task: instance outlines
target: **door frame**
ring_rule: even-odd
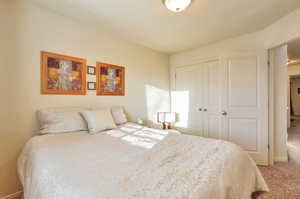
[[[274,119],[275,119],[274,115],[275,103],[274,104],[275,98],[275,92],[274,79],[275,75],[274,66],[274,55],[271,49],[268,49],[268,95],[268,129],[269,147],[268,145],[269,151],[269,163],[270,165],[274,165],[274,128]]]
[[[287,145],[287,140],[284,141],[285,143],[284,149],[286,154],[285,156],[276,156],[275,151],[275,137],[276,127],[275,116],[277,115],[275,110],[282,104],[277,104],[275,103],[276,95],[275,97],[276,91],[275,93],[276,88],[275,75],[276,77],[275,70],[275,56],[273,50],[281,46],[288,45],[289,41],[285,43],[272,48],[268,49],[269,59],[268,63],[269,75],[269,112],[268,110],[269,118],[269,158],[270,162],[268,163],[273,166],[275,162],[287,162],[288,160]],[[284,114],[284,118],[281,123],[287,122],[287,113]],[[286,78],[284,80],[284,84],[288,82],[288,74],[286,74]],[[286,88],[285,96],[286,100],[288,96],[287,90],[287,86]],[[287,124],[286,127],[286,132],[285,130],[286,135],[285,135],[287,138]],[[292,41],[296,39],[291,40]]]
[[[271,45],[266,47],[269,53],[269,80],[269,142],[270,146],[269,147],[270,155],[269,159],[274,161],[269,163],[275,164],[274,163],[274,162],[279,161],[287,161],[287,159],[276,158],[275,155],[275,136],[274,132],[275,126],[274,119],[275,111],[274,113],[275,105],[275,95],[274,97],[275,84],[274,80],[275,80],[274,62],[274,58],[271,52],[274,48],[284,45],[288,45],[288,43],[295,41],[300,39],[300,35],[295,36],[289,36],[286,40],[275,45]],[[286,148],[287,146],[287,141],[286,143]]]

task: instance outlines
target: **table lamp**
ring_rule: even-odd
[[[166,129],[170,129],[172,128],[172,124],[176,122],[176,113],[174,112],[158,112],[157,115],[157,121],[158,123],[162,123],[164,131]]]

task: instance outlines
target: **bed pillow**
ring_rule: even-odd
[[[86,111],[81,112],[81,114],[85,120],[87,124],[89,132],[89,133],[94,134],[102,131],[116,128],[116,124],[114,123],[110,109],[100,109],[96,110]]]
[[[88,129],[86,124],[83,118],[81,117],[80,112],[85,110],[87,109],[79,108],[51,108],[47,109],[42,109],[37,111],[37,115],[40,126],[40,132],[41,134],[62,133],[80,131],[87,131]]]
[[[112,107],[111,110],[112,115],[114,120],[117,125],[121,125],[122,124],[127,123],[127,118],[122,107]]]

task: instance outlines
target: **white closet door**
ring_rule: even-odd
[[[247,151],[254,159],[258,164],[268,164],[268,118],[267,114],[268,98],[268,81],[267,52],[261,53],[241,53],[229,56],[223,59],[225,67],[225,82],[224,86],[225,96],[223,100],[224,121],[224,131],[225,129],[227,139],[239,145]]]
[[[218,61],[212,61],[203,63],[203,69],[204,91],[203,95],[204,101],[203,100],[204,127],[204,136],[211,138],[219,139],[223,139],[224,137],[222,129],[222,115],[220,114],[221,110],[221,105],[222,83],[222,74],[221,67]]]
[[[201,136],[203,136],[203,121],[202,117],[203,117],[202,113],[199,109],[203,103],[203,98],[202,100],[203,92],[203,70],[202,65],[193,65],[195,66],[180,68],[176,70],[175,91],[172,92],[172,111],[179,113],[179,122],[175,124],[177,128],[183,132]]]

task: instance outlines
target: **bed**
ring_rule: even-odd
[[[258,191],[268,191],[268,188],[260,172],[248,154],[235,145],[229,142],[181,134],[171,131],[159,130],[141,126],[131,123],[127,123],[115,129],[92,135],[84,131],[69,133],[44,135],[31,138],[25,146],[18,160],[18,171],[24,190],[25,199],[151,199],[250,199],[253,192]]]

